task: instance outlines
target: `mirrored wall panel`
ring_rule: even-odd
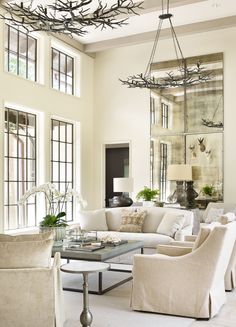
[[[213,187],[213,193],[210,198],[217,201],[223,199],[223,105],[223,53],[217,53],[196,57],[186,58],[186,65],[190,67],[200,62],[205,72],[210,74],[210,78],[208,81],[187,87],[179,87],[160,90],[152,90],[150,103],[151,123],[151,181],[152,187],[160,189],[161,193],[160,200],[167,201],[168,196],[172,194],[176,186],[174,181],[168,181],[167,172],[168,166],[172,164],[191,164],[194,168],[194,188],[199,194],[198,200],[207,196],[202,190],[204,186],[208,185]],[[178,75],[177,60],[164,62],[156,63],[152,64],[152,72],[153,76],[165,76],[165,72],[171,72]]]

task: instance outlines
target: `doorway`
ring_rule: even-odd
[[[118,177],[129,177],[129,145],[130,144],[127,143],[123,144],[107,144],[105,147],[105,206],[109,208],[109,199],[113,199],[113,196],[120,195],[122,194],[120,193],[114,193],[113,190],[113,178]]]

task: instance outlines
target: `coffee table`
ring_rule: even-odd
[[[92,261],[105,262],[105,261],[130,252],[139,249],[142,254],[144,245],[142,241],[129,241],[127,243],[112,247],[113,246],[107,246],[104,248],[91,252],[87,252],[76,250],[67,249],[63,249],[63,247],[53,247],[52,256],[57,252],[60,252],[61,258],[69,260],[79,260]],[[89,290],[89,293],[93,294],[97,294],[101,295],[127,282],[132,279],[132,276],[124,279],[119,282],[112,285],[104,289],[102,284],[103,278],[103,273],[99,271],[98,282],[98,291]],[[132,270],[111,268],[110,271],[129,273]],[[64,287],[63,289],[69,291],[80,292],[84,290],[75,288]]]

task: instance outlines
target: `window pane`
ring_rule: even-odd
[[[54,141],[53,143],[52,141],[52,157],[53,161],[58,161],[59,159],[59,143]]]
[[[53,70],[53,80],[52,78],[53,87],[54,89],[58,89],[59,91],[59,74],[58,72]]]
[[[16,181],[17,179],[17,169],[18,159],[13,159],[9,160],[9,180],[12,181]]]
[[[65,75],[66,71],[66,58],[65,54],[61,53],[60,56],[60,72],[64,73]]]
[[[72,162],[72,144],[67,144],[67,162]]]
[[[59,164],[54,162],[52,168],[52,182],[58,181],[59,179],[59,172],[58,170]]]
[[[9,182],[8,187],[9,185],[9,205],[16,204],[17,204],[18,199],[17,194],[17,182]]]
[[[30,37],[28,37],[28,57],[33,60],[37,59],[36,58],[36,43],[35,39],[34,39]]]
[[[55,120],[52,120],[52,136],[53,140],[59,140],[59,121]]]
[[[26,158],[27,156],[27,152],[25,151],[27,151],[26,147],[27,147],[26,141],[27,143],[27,138],[24,136],[19,135],[18,138],[18,157],[21,158]]]
[[[72,164],[67,164],[67,180],[68,182],[72,182],[72,168],[73,170]]]
[[[18,51],[18,31],[15,29],[11,27],[10,28],[10,43],[9,45],[10,51],[17,53]]]
[[[35,73],[35,63],[30,61],[29,59],[28,64],[28,79],[32,81],[35,81],[36,78]]]
[[[34,226],[35,226],[35,205],[30,204],[32,205],[27,205],[28,213],[28,225],[29,227]]]
[[[26,58],[19,58],[19,76],[26,77]]]
[[[14,134],[10,134],[8,135],[9,141],[9,157],[17,157],[17,136]]]
[[[65,142],[65,138],[66,124],[62,122],[60,122],[60,141]]]
[[[21,57],[26,57],[27,53],[27,38],[25,34],[21,33],[19,33],[19,54],[23,56]]]
[[[17,60],[17,56],[14,54],[10,53],[9,56],[9,72],[16,74],[17,74],[17,65],[18,67]]]
[[[73,65],[73,58],[67,56],[67,75],[72,77]]]
[[[18,121],[19,134],[25,135],[27,134],[27,130],[26,126],[27,122],[27,114],[25,113],[20,112],[19,115],[18,119],[19,123]]]
[[[27,179],[26,173],[27,169],[27,160],[25,159],[17,159],[17,162],[19,166],[19,173],[18,180],[21,181],[26,181]]]
[[[58,72],[59,70],[59,52],[54,49],[52,51],[52,55],[53,69],[57,70]]]
[[[72,124],[67,124],[67,142],[68,142],[72,143],[73,133]]]
[[[60,181],[64,182],[66,181],[65,177],[66,179],[65,170],[65,163],[60,163]]]
[[[10,206],[9,209],[9,229],[14,229],[18,228],[17,206]]]
[[[28,114],[28,135],[31,136],[35,136],[35,131],[36,123],[35,116],[33,115]]]
[[[66,162],[65,161],[65,156],[66,158],[65,149],[65,143],[60,143],[60,161]]]

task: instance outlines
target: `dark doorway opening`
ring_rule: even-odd
[[[113,192],[113,178],[118,177],[129,177],[129,145],[127,144],[121,144],[117,145],[111,144],[113,145],[106,145],[105,164],[105,173],[106,171],[105,178],[106,178],[105,185],[105,203],[106,207],[109,207],[109,199],[112,199],[114,195],[115,196],[121,195],[121,193]]]

